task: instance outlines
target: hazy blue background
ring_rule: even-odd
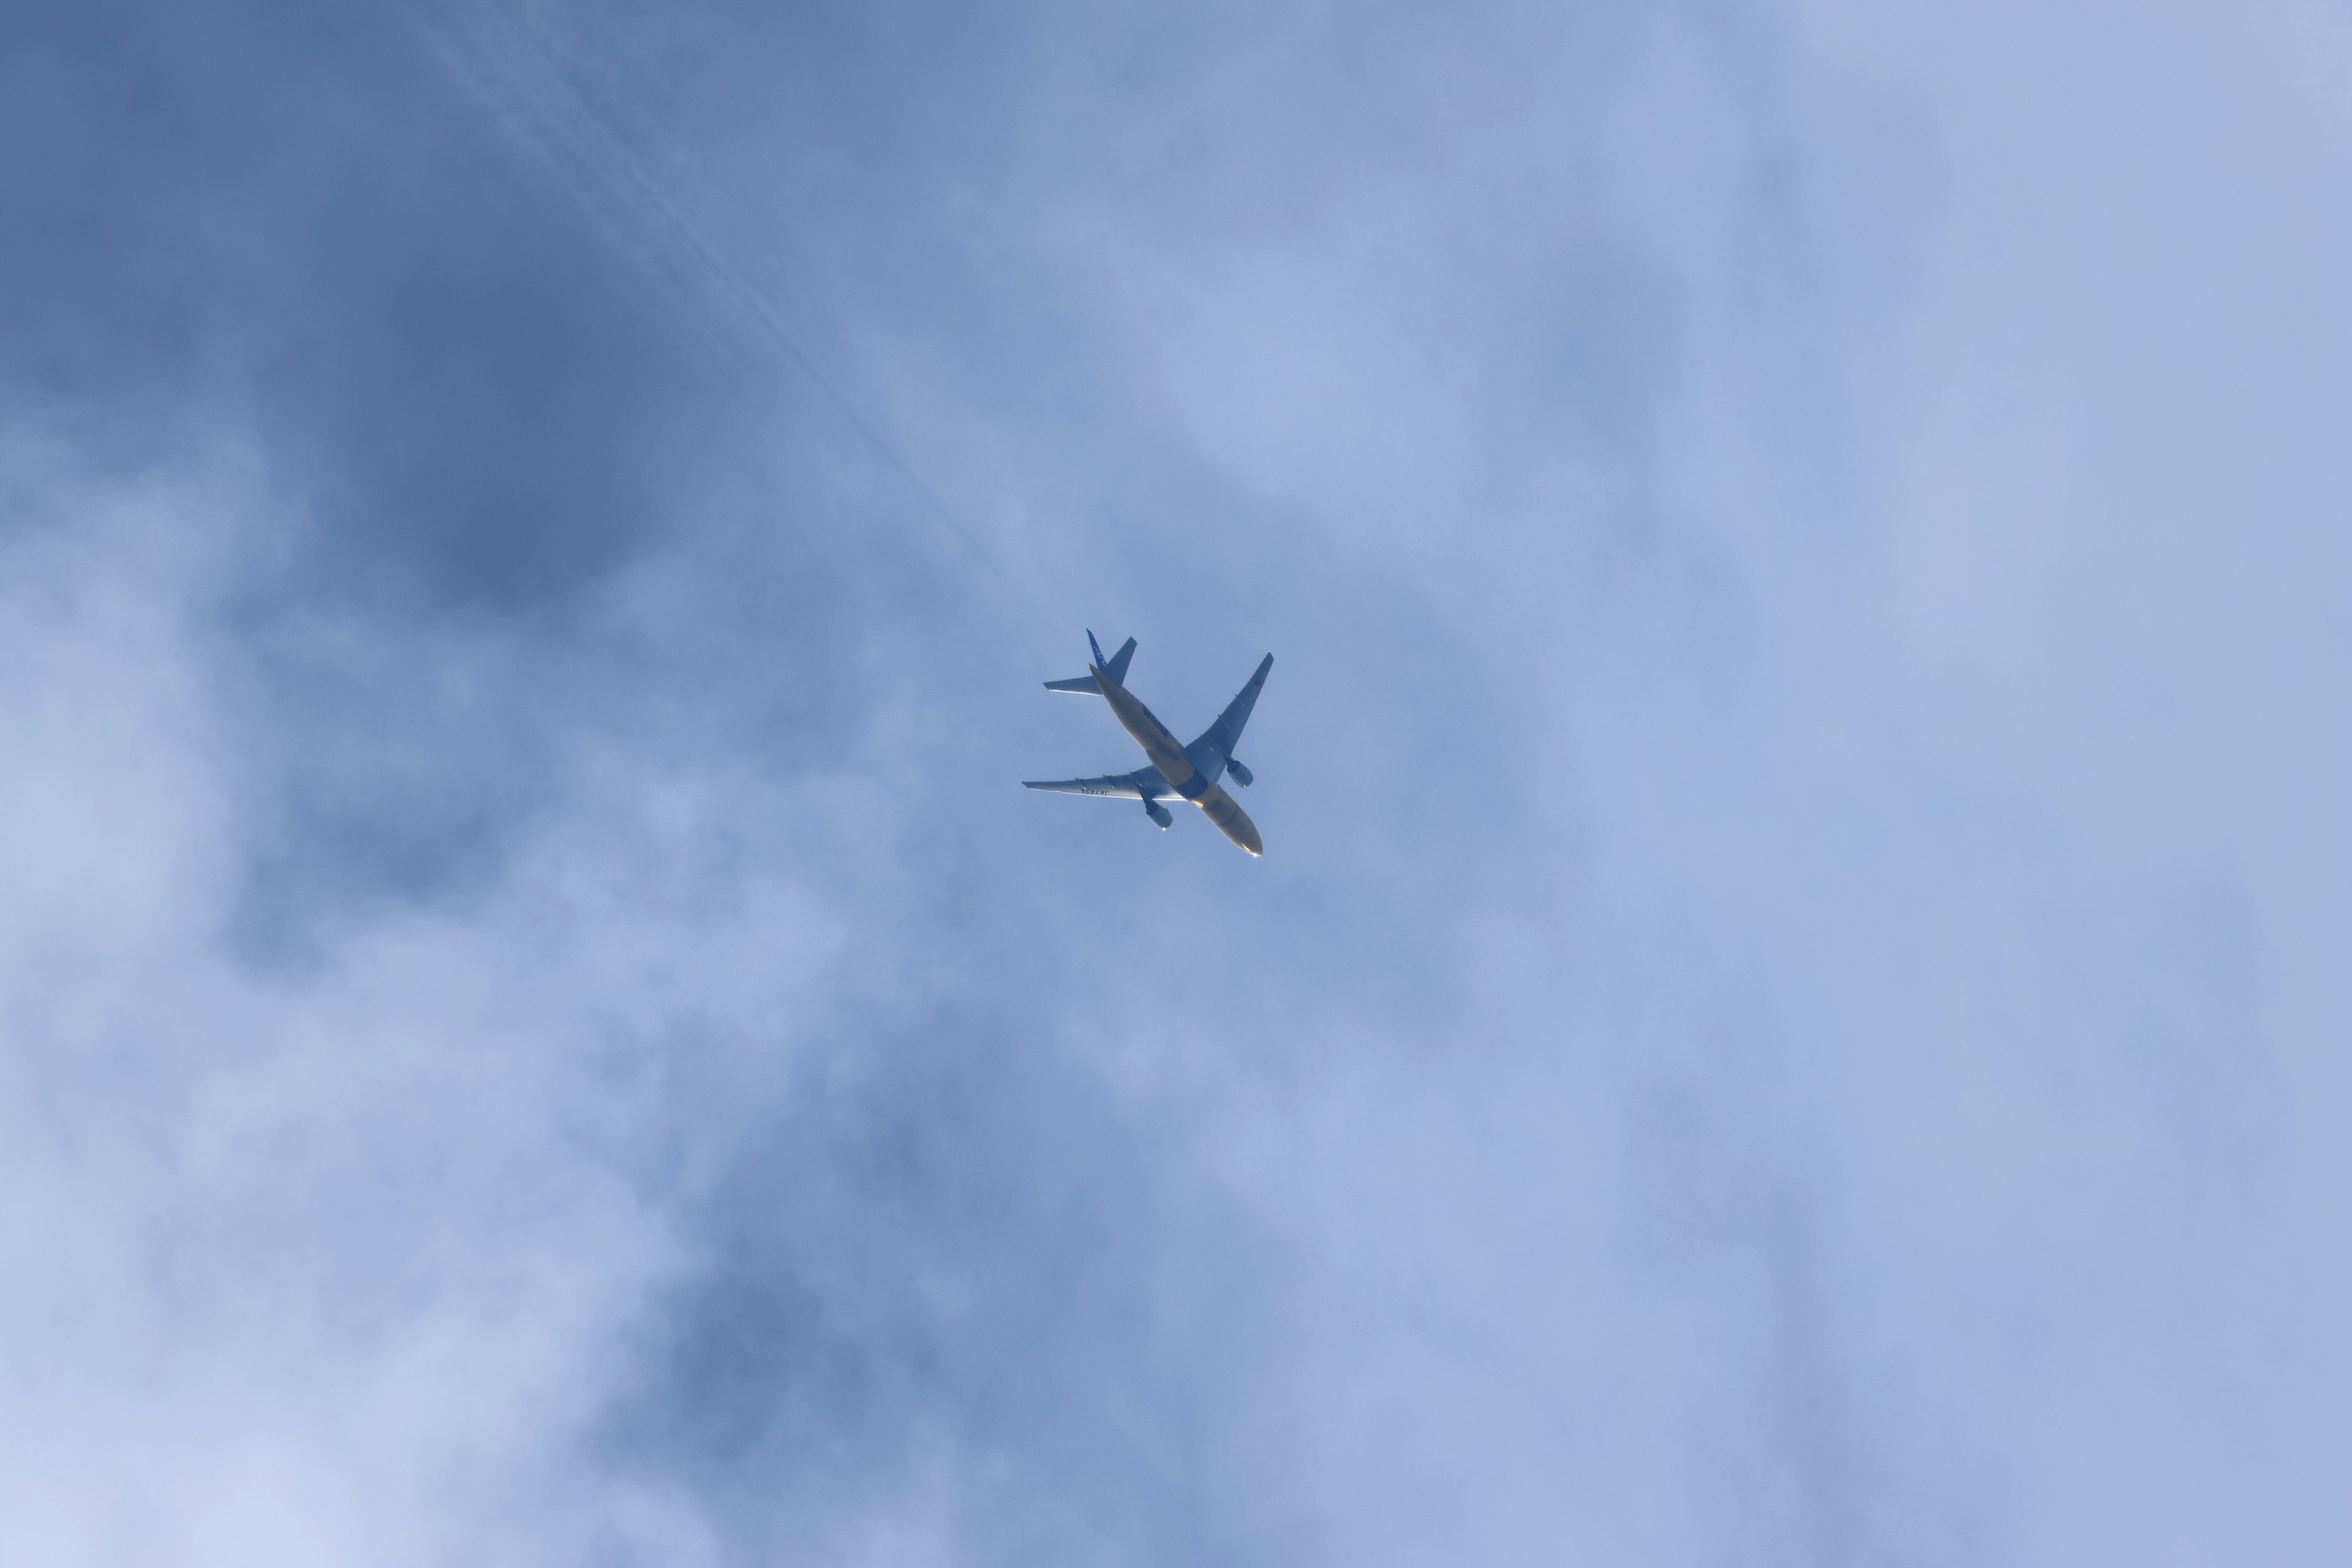
[[[2352,1536],[2352,17],[2331,4],[1885,3],[659,5],[629,0],[105,5],[32,3],[0,28],[0,1560],[39,1564],[2342,1564]],[[1133,765],[1108,714],[1037,687],[1078,670],[1085,629],[1140,639],[1135,687],[1188,733],[1276,652],[1244,752],[1267,857],[1252,863],[1194,818],[1024,793],[1016,780]]]

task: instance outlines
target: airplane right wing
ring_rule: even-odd
[[[1192,743],[1196,745],[1211,741],[1229,756],[1237,743],[1271,668],[1273,656],[1269,653],[1264,658],[1250,679],[1211,727]]]
[[[1114,798],[1150,800],[1174,795],[1174,792],[1156,767],[1147,767],[1129,773],[1059,781],[1024,781],[1024,787],[1050,792]]]

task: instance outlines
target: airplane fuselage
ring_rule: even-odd
[[[1224,837],[1255,857],[1263,854],[1263,843],[1254,823],[1219,784],[1229,759],[1207,736],[1195,745],[1203,754],[1195,759],[1143,704],[1097,664],[1090,671],[1121,724],[1144,751],[1148,760],[1174,794],[1198,806]]]
[[[1171,732],[1125,686],[1126,672],[1137,645],[1132,636],[1108,659],[1089,630],[1088,646],[1093,657],[1084,676],[1045,682],[1050,691],[1103,697],[1123,727],[1146,752],[1147,765],[1126,773],[1083,778],[1024,781],[1026,789],[1140,801],[1150,820],[1165,830],[1173,820],[1164,802],[1171,796],[1196,805],[1225,837],[1255,858],[1264,851],[1255,826],[1221,785],[1228,775],[1239,785],[1250,785],[1254,774],[1233,756],[1272,666],[1273,654],[1266,654],[1253,675],[1210,727],[1189,745],[1180,745]]]

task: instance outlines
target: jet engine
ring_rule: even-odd
[[[1155,801],[1148,800],[1144,803],[1147,814],[1164,832],[1172,825],[1172,817],[1169,811]]]
[[[1249,786],[1254,781],[1252,772],[1238,760],[1228,759],[1227,771],[1234,779],[1244,787]]]

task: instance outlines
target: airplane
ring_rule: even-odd
[[[1087,635],[1094,659],[1086,676],[1044,683],[1053,692],[1103,695],[1125,729],[1143,749],[1150,763],[1130,773],[1058,781],[1024,781],[1025,787],[1049,792],[1141,800],[1147,816],[1165,832],[1173,817],[1160,801],[1172,795],[1196,805],[1224,837],[1255,858],[1263,855],[1262,839],[1251,820],[1218,783],[1226,773],[1244,788],[1254,782],[1250,770],[1231,755],[1274,662],[1270,652],[1214,723],[1189,746],[1179,746],[1174,737],[1122,684],[1137,645],[1132,637],[1107,661],[1090,629]]]

